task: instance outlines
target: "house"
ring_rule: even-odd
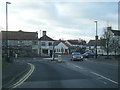
[[[115,48],[113,52],[115,55],[120,55],[120,30],[113,30],[110,26],[108,30],[110,30],[110,31],[112,35],[113,39],[114,43],[113,41],[114,45]]]
[[[100,55],[106,54],[106,53],[103,49],[102,43],[106,41],[104,40],[97,40],[97,54]],[[95,44],[96,46],[96,40],[90,40],[87,45],[86,50],[87,51],[91,51],[95,53],[96,48]]]
[[[55,41],[56,44],[55,49],[55,53],[65,54],[69,54],[70,52],[70,45],[66,43],[64,42],[66,41]]]
[[[38,54],[41,56],[50,56],[50,55],[53,51],[53,45],[55,40],[54,40],[48,36],[46,35],[46,31],[43,31],[43,34],[41,38],[40,36],[38,47]]]
[[[113,44],[111,48],[116,48],[115,51],[111,51],[109,54],[109,55],[120,55],[120,30],[112,30],[112,28],[111,27],[107,27],[107,29],[110,35],[111,35],[111,38],[109,38],[112,42],[111,42]],[[97,40],[97,53],[98,55],[107,55],[107,52],[105,51],[103,46],[106,43],[106,39],[99,39],[99,40]],[[95,52],[96,49],[95,50],[96,40],[90,40],[87,45],[87,47],[86,47],[86,51],[92,51]],[[115,42],[117,42],[118,45],[117,46],[115,45],[116,43]],[[115,41],[113,42],[113,41]],[[116,47],[117,47],[117,48]]]
[[[19,31],[7,31],[9,32],[5,31],[1,31],[2,35],[2,52],[3,54],[1,55],[5,55],[6,51],[6,47],[8,46],[8,49],[10,56],[15,56],[13,55],[18,54],[18,56],[27,56],[36,55],[37,53],[37,49],[33,48],[38,45],[38,33],[36,32],[25,32],[21,30]]]
[[[70,45],[70,53],[77,51],[83,53],[86,47],[86,41],[81,39],[82,40],[68,40],[64,43],[68,43],[66,44]]]

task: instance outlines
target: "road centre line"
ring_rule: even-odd
[[[119,83],[115,81],[103,76],[98,74],[94,72],[89,72],[91,73],[98,76],[103,78],[116,84],[117,84]]]
[[[20,85],[27,79],[28,79],[33,72],[35,68],[35,66],[33,64],[29,63],[26,64],[30,65],[31,68],[29,72],[16,83],[12,85],[9,87],[7,88],[11,88],[9,89],[14,88],[15,88]]]

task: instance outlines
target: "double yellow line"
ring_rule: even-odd
[[[12,89],[15,88],[20,85],[24,82],[25,82],[26,78],[27,80],[33,72],[35,68],[35,66],[33,64],[29,63],[26,64],[30,65],[31,68],[30,69],[28,73],[24,76],[17,82],[9,87],[8,88],[8,89]]]

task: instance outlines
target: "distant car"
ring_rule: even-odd
[[[84,58],[93,58],[95,54],[96,53],[90,52],[84,52],[86,53],[82,54]]]
[[[72,61],[76,60],[80,60],[83,61],[83,57],[81,53],[77,52],[73,52],[75,53],[72,53],[72,58],[71,59]]]

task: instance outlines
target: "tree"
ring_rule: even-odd
[[[120,52],[120,47],[119,38],[117,38],[113,37],[112,42],[113,46],[112,44],[112,47],[111,47],[115,54],[116,56],[118,54],[119,56]]]
[[[113,48],[111,48],[113,45],[112,41],[113,37],[112,33],[111,33],[110,29],[106,28],[108,29],[104,29],[104,33],[102,39],[103,40],[105,41],[103,42],[102,43],[103,49],[105,50],[107,54],[107,58],[109,58],[109,53],[113,51]]]

